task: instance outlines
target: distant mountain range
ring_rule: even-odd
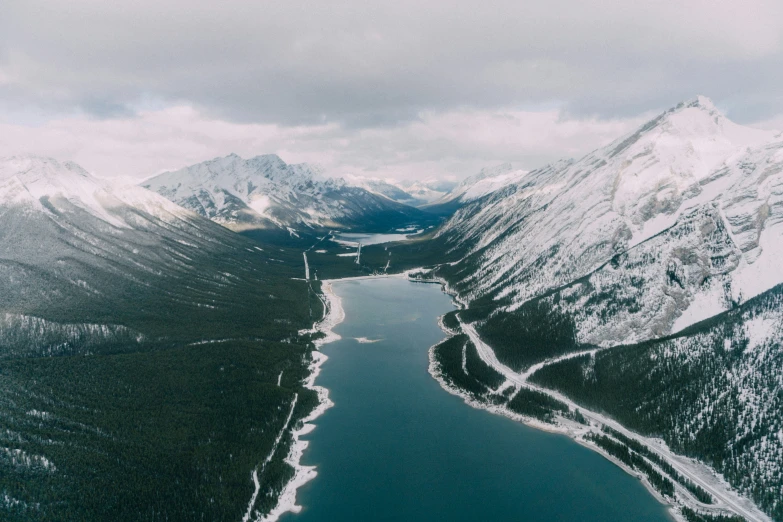
[[[515,181],[525,175],[526,171],[514,170],[509,163],[486,169],[460,183],[436,179],[406,182],[350,176],[346,178],[325,177],[320,167],[307,164],[288,164],[275,155],[264,155],[245,160],[234,154],[170,172],[166,172],[145,181],[143,186],[200,215],[236,231],[255,230],[285,230],[292,234],[321,229],[364,229],[381,231],[416,222],[437,222],[433,216],[448,216],[465,204]]]
[[[365,188],[369,191],[380,194],[400,203],[417,207],[424,206],[443,197],[457,186],[456,182],[445,180],[429,179],[409,182],[368,178],[353,177],[348,180],[353,185]]]
[[[385,230],[424,218],[424,213],[410,206],[399,203],[382,193],[351,185],[341,178],[323,177],[320,168],[306,164],[288,164],[275,155],[259,156],[245,160],[233,154],[194,165],[177,171],[164,173],[146,181],[143,185],[183,207],[234,230],[263,229],[289,230],[293,234],[309,230],[336,228],[371,229]]]

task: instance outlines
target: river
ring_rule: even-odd
[[[560,435],[543,432],[514,421],[468,406],[458,397],[449,394],[428,374],[428,348],[445,337],[437,325],[437,317],[453,309],[451,301],[437,285],[413,283],[400,278],[334,282],[333,289],[341,297],[346,319],[333,330],[343,338],[321,348],[328,358],[316,383],[329,389],[334,406],[315,421],[317,428],[305,437],[310,443],[301,463],[317,466],[318,476],[298,490],[297,503],[303,506],[302,513],[283,515],[284,522],[389,521],[593,521],[670,521],[667,511],[637,480],[597,454]]]

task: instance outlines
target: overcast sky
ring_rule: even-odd
[[[779,0],[595,0],[497,1],[493,2],[387,1],[138,0],[122,2],[99,0],[0,0],[0,155],[35,153],[75,160],[97,175],[142,177],[233,152],[245,157],[275,152],[288,162],[319,162],[331,172],[395,178],[463,177],[485,166],[508,161],[520,168],[532,168],[565,156],[578,156],[631,130],[651,115],[699,94],[707,95],[737,123],[783,129],[783,1]]]

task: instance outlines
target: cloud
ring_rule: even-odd
[[[235,152],[245,157],[275,152],[288,162],[309,162],[322,164],[329,174],[404,179],[414,179],[470,175],[487,165],[510,161],[520,168],[534,168],[565,155],[578,156],[610,141],[639,125],[644,117],[624,119],[567,119],[556,109],[540,111],[498,110],[493,111],[463,110],[421,113],[416,119],[400,125],[358,129],[335,123],[290,126],[231,122],[210,117],[190,106],[177,106],[163,109],[142,111],[136,116],[99,119],[84,115],[52,120],[40,125],[0,124],[0,156],[19,154],[38,154],[76,161],[95,174],[107,177],[123,176],[136,179]]]
[[[577,156],[624,133],[650,114],[702,93],[709,96],[737,122],[771,125],[783,116],[783,1],[747,0],[741,3],[709,0],[658,0],[649,3],[624,0],[499,0],[490,4],[463,1],[391,2],[295,0],[185,0],[114,2],[95,0],[3,0],[0,14],[0,150],[4,154],[35,152],[74,159],[94,171],[111,175],[140,176],[233,152],[248,156],[275,151],[288,161],[320,162],[337,173],[410,178],[469,174],[488,164],[507,161],[529,169],[563,156]]]
[[[659,0],[655,2],[629,2],[625,0],[554,0],[530,2],[503,0],[490,4],[460,1],[333,2],[309,1],[271,1],[137,0],[132,2],[4,0],[0,25],[0,71],[13,81],[0,82],[0,95],[11,104],[35,104],[50,113],[81,110],[103,118],[132,113],[151,98],[167,105],[189,104],[208,115],[231,121],[290,125],[332,123],[361,129],[414,121],[422,111],[546,107],[555,105],[575,115],[613,118],[663,108],[701,92],[732,107],[732,115],[744,121],[783,112],[783,99],[778,92],[782,78],[783,3],[778,0],[747,0],[741,3],[706,0]]]

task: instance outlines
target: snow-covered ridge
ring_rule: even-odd
[[[288,164],[276,155],[262,155],[246,160],[234,154],[159,175],[145,181],[143,185],[184,207],[232,229],[259,228],[297,229],[301,227],[338,227],[343,223],[359,220],[368,215],[391,210],[398,211],[405,208],[388,197],[361,187],[352,186],[342,178],[327,178],[320,167],[307,164]]]
[[[128,206],[142,210],[157,217],[183,217],[191,214],[155,193],[136,186],[95,178],[74,162],[60,162],[55,159],[36,156],[18,156],[8,158],[0,158],[0,206],[10,205],[26,207],[30,210],[51,213],[51,200],[59,199],[113,226],[120,228],[133,228],[133,224],[121,215],[118,209]]]
[[[400,181],[392,179],[385,179],[356,176],[346,176],[346,182],[353,186],[360,187],[377,194],[382,195],[399,203],[420,207],[434,202],[444,197],[457,186],[457,183],[449,180],[431,178],[412,181]]]
[[[560,162],[541,168],[457,211],[440,232],[479,256],[472,274],[461,283],[471,298],[488,293],[511,300],[511,310],[532,298],[586,276],[624,252],[635,257],[633,286],[644,290],[636,298],[641,308],[622,325],[599,324],[587,317],[580,327],[582,338],[603,343],[625,342],[629,329],[638,329],[640,323],[650,325],[645,335],[661,335],[704,318],[700,311],[718,312],[783,282],[783,270],[778,263],[783,241],[783,139],[779,133],[743,127],[728,120],[703,96],[668,110],[635,131],[577,161]],[[609,265],[584,290],[584,303],[630,272]],[[705,217],[683,226],[663,245],[658,236],[701,209]],[[656,295],[656,308],[647,307],[649,295]],[[600,339],[593,336],[600,327]]]
[[[524,170],[514,169],[510,163],[505,163],[494,167],[485,168],[475,175],[467,178],[446,194],[433,202],[433,206],[456,201],[463,203],[468,203],[502,188],[508,185],[519,182],[529,172]]]
[[[162,274],[180,274],[197,270],[198,259],[210,252],[236,246],[233,234],[147,189],[110,180],[96,178],[74,163],[63,163],[50,158],[26,156],[0,159],[0,298],[7,312],[24,313],[44,307],[55,309],[72,299],[83,299],[89,302],[107,298],[121,282],[143,289]],[[75,314],[70,321],[78,323],[81,319]],[[197,306],[212,306],[205,300]]]

